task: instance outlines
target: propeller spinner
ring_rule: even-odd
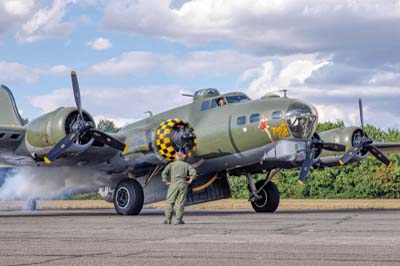
[[[392,163],[373,143],[373,140],[368,136],[364,130],[364,124],[363,107],[361,98],[359,98],[359,107],[361,127],[361,135],[359,141],[352,146],[343,156],[339,161],[340,164],[343,165],[347,163],[354,158],[357,154],[359,152],[362,150],[366,150],[372,154],[376,158],[389,167],[391,167]]]
[[[96,141],[109,146],[117,150],[126,152],[128,150],[128,146],[116,139],[112,137],[105,133],[95,129],[93,123],[89,121],[85,121],[83,114],[80,91],[77,76],[75,71],[71,71],[71,78],[75,101],[79,115],[76,127],[74,131],[68,134],[56,144],[44,158],[44,163],[50,164],[67,151],[68,148],[72,146],[74,142],[75,142],[84,136],[87,137],[92,138]]]

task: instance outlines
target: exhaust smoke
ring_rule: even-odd
[[[104,174],[88,169],[79,169],[67,167],[47,168],[31,168],[23,167],[9,170],[3,182],[0,187],[0,200],[26,200],[31,198],[35,198],[44,200],[59,199],[65,199],[75,193],[93,192],[98,190],[98,187],[109,183],[110,177],[104,176]]]

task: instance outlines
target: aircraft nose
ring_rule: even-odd
[[[318,121],[318,114],[316,108],[312,105],[301,102],[295,102],[289,106],[285,117],[287,122],[288,127],[292,135],[297,138],[307,139],[311,137],[315,133]]]

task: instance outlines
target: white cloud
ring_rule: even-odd
[[[4,0],[0,2],[0,34],[6,32],[15,30],[18,26],[30,16],[35,7],[35,1],[31,0]]]
[[[263,58],[245,54],[232,50],[220,50],[216,51],[196,51],[185,54],[179,56],[174,54],[159,54],[141,51],[133,51],[124,53],[117,57],[112,58],[106,61],[100,62],[88,68],[88,72],[100,75],[118,77],[122,77],[142,75],[161,71],[173,76],[185,77],[189,77],[205,75],[214,76],[222,76],[231,74],[238,75],[248,68],[258,64],[264,60]]]
[[[118,57],[112,58],[106,61],[100,62],[90,67],[88,71],[99,75],[110,76],[117,76],[121,77],[133,75],[142,75],[148,72],[152,69],[156,67],[161,59],[162,58],[158,56],[148,52],[134,51],[130,52],[124,53]]]
[[[5,83],[12,82],[18,83],[22,82],[27,83],[32,83],[36,82],[39,78],[39,74],[30,67],[25,65],[13,62],[9,62],[1,61],[0,64],[0,78],[1,82]]]
[[[216,41],[221,41],[246,50],[252,53],[267,55],[280,54],[289,54],[317,52],[337,53],[343,56],[347,56],[351,53],[351,60],[373,60],[381,62],[389,58],[393,61],[398,61],[400,57],[397,47],[394,43],[400,42],[400,6],[398,1],[386,1],[372,0],[368,1],[336,0],[329,1],[305,0],[292,1],[288,0],[276,0],[272,1],[258,0],[251,1],[233,0],[196,0],[188,1],[178,5],[170,0],[139,0],[135,1],[114,1],[107,3],[104,14],[103,25],[106,29],[153,36],[189,45],[201,45]]]
[[[7,0],[3,2],[3,3],[5,11],[9,13],[10,14],[18,16],[24,16],[30,13],[30,11],[34,4],[34,1],[32,0]]]
[[[50,37],[56,37],[65,35],[71,32],[73,28],[73,24],[69,22],[64,22],[63,19],[66,13],[66,8],[69,3],[75,2],[75,0],[54,0],[51,7],[42,8],[36,11],[32,18],[22,25],[20,30],[16,34],[16,38],[18,42],[25,43],[29,43],[33,42]]]
[[[100,37],[98,38],[97,38],[93,41],[88,42],[87,45],[92,48],[99,51],[104,50],[110,49],[112,46],[112,45],[111,41],[105,38]]]
[[[275,57],[274,60],[264,62],[260,67],[247,70],[242,74],[240,81],[243,87],[248,81],[247,93],[254,98],[258,98],[270,91],[288,89],[288,97],[301,99],[315,105],[318,110],[320,122],[329,121],[343,120],[346,125],[360,125],[357,101],[357,97],[362,97],[364,101],[365,113],[366,122],[384,128],[392,127],[396,128],[400,128],[400,109],[398,109],[398,99],[400,99],[400,87],[392,86],[377,85],[385,83],[383,81],[396,79],[399,77],[393,73],[379,73],[373,76],[376,84],[328,84],[318,83],[317,85],[307,82],[325,68],[337,71],[329,66],[334,65],[330,58],[321,58],[316,55],[299,55],[290,57]]]
[[[147,110],[155,114],[190,102],[190,98],[181,96],[179,92],[182,88],[179,86],[153,86],[137,88],[89,88],[84,84],[80,84],[83,89],[81,90],[82,102],[84,109],[88,111],[94,116],[97,121],[101,119],[111,119],[119,126],[135,121],[148,115],[144,114]],[[29,97],[29,101],[34,107],[38,108],[44,112],[50,112],[61,106],[75,106],[72,89],[68,88],[55,90],[48,94],[39,96],[33,96]]]
[[[3,83],[21,84],[24,83],[28,84],[32,84],[38,81],[42,77],[47,76],[51,76],[64,75],[68,73],[69,68],[63,65],[50,66],[42,65],[31,66],[13,62],[4,61],[0,61],[0,82]]]
[[[247,91],[252,97],[260,97],[269,91],[285,89],[295,86],[302,86],[305,82],[307,78],[311,77],[312,73],[325,65],[330,63],[329,58],[317,59],[317,55],[312,56],[310,55],[306,55],[302,58],[298,57],[291,57],[292,61],[291,61],[284,57],[275,59],[274,61],[266,61],[259,67],[246,70],[242,75],[240,79],[241,81],[250,80],[250,84]]]

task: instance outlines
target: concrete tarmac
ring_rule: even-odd
[[[273,214],[257,214],[250,210],[236,211],[205,211],[191,210],[185,215],[186,225],[162,225],[163,215],[161,210],[146,209],[141,215],[132,217],[115,215],[113,210],[51,210],[30,212],[0,211],[0,265],[353,265],[400,265],[400,211],[279,211]]]

